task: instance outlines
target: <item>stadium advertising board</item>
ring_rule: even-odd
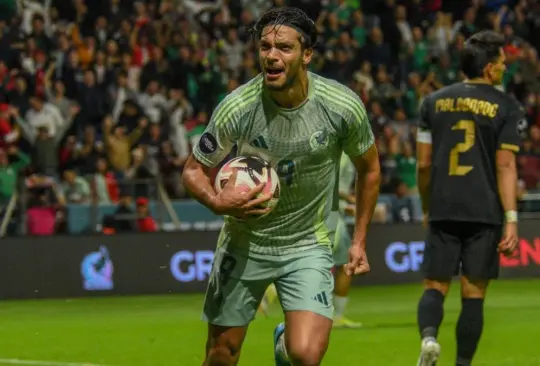
[[[0,299],[24,298],[73,297],[99,295],[155,294],[201,292],[205,290],[212,264],[214,248],[218,233],[214,231],[194,231],[190,232],[134,234],[114,236],[94,236],[27,238],[5,238],[0,243]],[[424,246],[424,229],[418,225],[376,225],[371,228],[368,240],[368,252],[372,270],[370,274],[355,279],[355,283],[363,285],[408,283],[420,281],[420,265],[422,261]],[[535,229],[536,223],[531,221],[520,224],[521,238],[519,248],[513,257],[501,259],[501,276],[505,278],[518,277],[540,277],[540,233]]]

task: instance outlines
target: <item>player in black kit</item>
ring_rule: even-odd
[[[467,41],[461,57],[462,69],[468,80],[444,88],[426,97],[421,108],[417,142],[418,183],[428,230],[423,265],[425,290],[418,305],[418,324],[422,339],[422,348],[418,366],[434,366],[441,350],[436,336],[443,317],[443,304],[453,276],[461,274],[462,310],[456,327],[457,353],[456,365],[465,366],[470,365],[483,330],[483,306],[486,289],[490,280],[497,278],[499,269],[499,253],[510,254],[515,250],[518,241],[517,228],[516,193],[517,178],[515,156],[520,144],[520,128],[526,127],[524,112],[517,101],[495,87],[500,84],[505,71],[504,38],[496,33],[487,31],[475,34]]]

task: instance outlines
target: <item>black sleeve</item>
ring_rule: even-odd
[[[517,153],[520,149],[521,137],[525,132],[527,128],[527,122],[524,108],[516,101],[512,101],[509,111],[502,122],[499,132],[498,141],[498,149],[505,150],[509,150]]]

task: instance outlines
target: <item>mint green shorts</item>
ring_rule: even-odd
[[[221,247],[216,250],[211,274],[205,300],[203,314],[203,320],[215,325],[224,326],[247,326],[254,318],[267,288],[271,283],[275,284],[283,311],[310,311],[332,319],[333,305],[332,295],[334,284],[333,276],[331,272],[333,265],[332,251],[328,246],[321,246],[297,252],[289,255],[272,257],[272,261],[250,257],[243,253]]]
[[[352,240],[343,217],[340,214],[337,224],[336,232],[334,240],[333,252],[333,256],[334,260],[336,266],[341,266],[348,263],[349,256],[348,254],[351,243]]]

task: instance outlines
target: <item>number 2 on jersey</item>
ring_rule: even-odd
[[[277,167],[277,173],[280,178],[284,180],[286,185],[289,186],[292,184],[294,169],[295,171],[295,165],[294,161],[290,160],[282,160],[278,162]]]
[[[459,165],[459,154],[464,153],[471,149],[474,145],[475,141],[475,124],[473,120],[461,120],[452,127],[453,131],[459,130],[464,131],[465,137],[464,142],[458,143],[455,147],[451,149],[450,153],[449,162],[449,176],[464,176],[470,172],[473,168],[473,166],[467,165]]]

